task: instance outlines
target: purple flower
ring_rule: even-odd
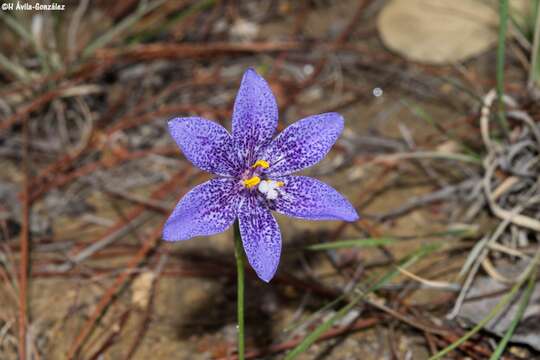
[[[248,69],[244,75],[234,104],[232,124],[232,135],[219,124],[199,117],[175,118],[168,122],[170,133],[188,160],[201,169],[217,175],[217,177],[195,187],[183,197],[172,212],[163,229],[163,239],[170,241],[186,240],[196,236],[207,236],[225,231],[237,218],[244,248],[248,261],[261,279],[267,282],[275,275],[281,252],[281,233],[271,210],[293,217],[312,220],[337,220],[354,221],[358,219],[357,213],[351,204],[333,188],[315,179],[291,174],[314,165],[324,158],[343,130],[344,120],[338,113],[328,113],[307,117],[288,127],[274,138],[278,117],[277,103],[266,81],[252,69]]]

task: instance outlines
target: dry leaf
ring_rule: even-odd
[[[459,0],[455,1],[439,0],[392,0],[380,13],[377,23],[378,30],[385,45],[392,50],[409,59],[415,61],[434,64],[442,64],[459,62],[483,52],[495,44],[497,40],[497,32],[498,18],[497,7],[477,0]],[[512,2],[512,7],[523,8],[521,0]]]
[[[154,279],[154,274],[151,272],[143,272],[136,278],[134,280],[132,284],[132,303],[136,306],[142,309],[146,308],[149,302],[150,298],[150,293]]]

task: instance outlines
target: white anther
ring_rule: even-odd
[[[274,200],[278,197],[279,193],[277,189],[278,189],[279,185],[277,181],[271,180],[264,180],[260,182],[258,186],[258,190],[262,193],[266,195],[266,199],[270,200]]]
[[[272,189],[267,192],[266,197],[269,200],[275,200],[278,196],[279,195],[277,190],[273,189]]]
[[[268,192],[271,188],[268,181],[264,180],[259,183],[258,188],[259,191],[264,194],[267,194]]]

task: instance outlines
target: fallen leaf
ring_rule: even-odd
[[[132,303],[141,309],[145,309],[149,303],[150,297],[150,293],[155,275],[151,272],[143,272],[133,281],[132,286]]]
[[[382,10],[378,18],[377,25],[382,40],[387,47],[410,60],[433,64],[443,64],[459,62],[484,52],[496,43],[497,39],[498,14],[496,5],[476,0],[459,0],[455,1],[439,0],[393,0]],[[523,0],[512,1],[512,8],[523,9]]]

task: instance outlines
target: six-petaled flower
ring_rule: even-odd
[[[163,239],[170,241],[184,240],[197,236],[207,236],[225,231],[237,218],[245,254],[250,264],[261,279],[267,282],[271,280],[277,269],[281,252],[281,233],[271,211],[302,219],[355,221],[359,217],[352,205],[332,187],[310,177],[290,175],[315,164],[325,157],[343,130],[344,120],[338,113],[328,113],[307,117],[291,125],[274,138],[278,120],[278,105],[266,81],[252,69],[248,69],[244,75],[234,104],[232,120],[232,135],[219,124],[199,117],[176,118],[169,121],[169,132],[189,161],[199,168],[218,176],[195,187],[181,199],[166,222],[163,231]]]

